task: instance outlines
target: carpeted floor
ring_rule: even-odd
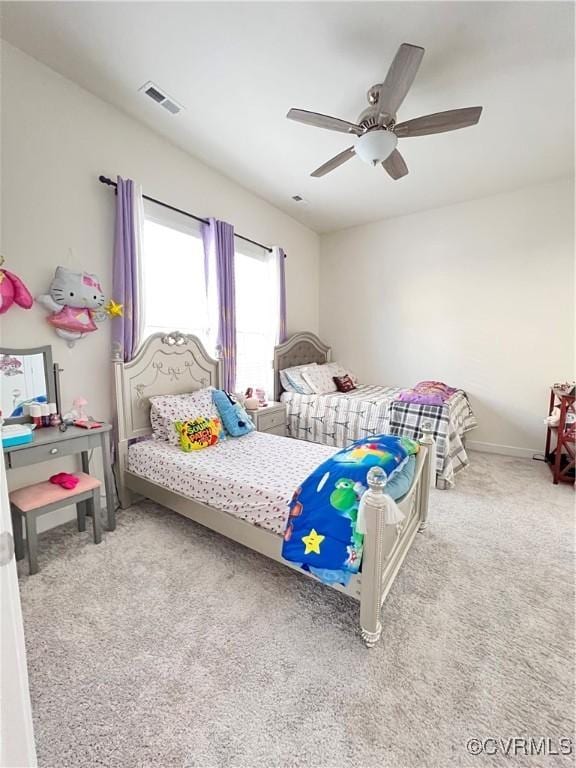
[[[474,453],[471,468],[459,475],[455,491],[433,491],[430,527],[418,537],[383,609],[384,634],[380,645],[368,652],[356,634],[358,604],[147,501],[119,515],[119,528],[97,547],[71,525],[40,536],[40,574],[30,578],[22,573],[21,586],[39,764],[44,768],[122,768],[324,766],[366,768],[438,768],[497,765],[571,765],[573,757],[470,756],[465,745],[470,738],[549,737],[554,748],[559,737],[572,736],[573,698],[573,574],[574,492],[569,486],[553,487],[547,467],[534,462]]]

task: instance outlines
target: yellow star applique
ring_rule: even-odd
[[[108,303],[106,304],[105,309],[108,314],[112,317],[123,317],[123,305],[114,301],[114,300],[110,299]]]
[[[312,553],[320,554],[320,544],[325,540],[325,536],[317,533],[315,529],[311,529],[308,535],[305,536],[301,539],[305,545],[305,555]]]

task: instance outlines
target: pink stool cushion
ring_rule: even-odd
[[[67,490],[48,481],[27,486],[9,493],[10,502],[22,512],[27,512],[61,501],[69,501],[73,503],[76,495],[98,488],[101,484],[99,480],[85,473],[75,473],[80,481],[73,490]]]

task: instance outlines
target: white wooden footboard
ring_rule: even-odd
[[[368,474],[369,488],[364,495],[366,523],[362,569],[360,605],[360,625],[362,638],[368,647],[374,646],[380,638],[382,627],[380,617],[382,605],[403,562],[417,532],[424,529],[427,521],[430,480],[432,447],[434,442],[430,432],[425,432],[420,442],[422,447],[418,457],[415,477],[410,491],[399,506],[405,516],[402,523],[386,524],[386,511],[389,501],[385,493],[385,475],[374,467]]]

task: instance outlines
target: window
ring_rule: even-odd
[[[265,389],[268,396],[273,395],[273,350],[277,340],[279,317],[279,298],[276,259],[267,251],[242,241],[237,241],[235,267],[236,298],[237,356],[237,391],[243,391],[249,386]]]
[[[144,224],[142,258],[143,339],[155,333],[178,330],[198,336],[204,344],[209,354],[216,355],[216,340],[218,321],[218,304],[213,266],[209,266],[210,276],[207,295],[205,273],[205,258],[200,223],[175,212],[160,207],[149,201],[144,201]],[[269,397],[273,392],[273,350],[277,340],[279,321],[279,281],[277,261],[267,250],[236,239],[235,260],[237,353],[236,389],[240,392],[249,386],[264,389]]]
[[[145,201],[145,214],[142,261],[143,305],[143,337],[159,332],[181,331],[197,335],[207,346],[210,352],[215,352],[210,346],[208,304],[206,296],[204,269],[204,251],[200,228],[200,223]]]

